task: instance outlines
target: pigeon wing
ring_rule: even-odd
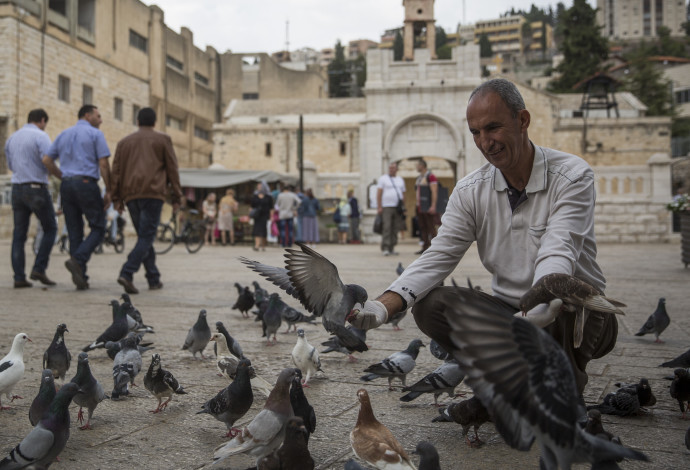
[[[2,372],[10,368],[14,363],[13,361],[9,360],[1,363],[0,364],[0,372]]]
[[[55,437],[52,431],[45,428],[39,423],[15,448],[11,453],[11,457],[22,459],[18,462],[24,461],[31,463],[41,459],[50,451],[54,443]]]
[[[288,270],[284,268],[276,267],[268,265],[243,257],[237,258],[243,263],[249,266],[253,270],[273,283],[295,298],[300,300],[299,295],[288,274]]]

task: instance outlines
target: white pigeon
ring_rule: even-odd
[[[211,337],[211,341],[215,341],[217,345],[217,368],[220,375],[234,380],[236,375],[239,359],[231,353],[228,347],[226,339],[224,335],[220,333],[214,333]],[[273,387],[268,381],[257,375],[252,366],[250,366],[250,381],[253,389],[260,392],[266,396],[269,395]]]
[[[22,397],[15,395],[11,395],[13,388],[22,378],[24,374],[25,366],[23,360],[24,347],[27,341],[32,342],[26,333],[19,333],[14,338],[10,352],[0,361],[0,410],[10,409],[7,407],[3,407],[1,401],[2,393],[11,401],[15,399],[21,399]]]
[[[292,351],[292,358],[295,366],[301,370],[304,377],[302,384],[304,387],[308,387],[308,382],[311,375],[315,375],[317,371],[322,371],[318,352],[315,347],[309,344],[305,337],[305,333],[303,329],[297,329],[297,341],[295,346]]]

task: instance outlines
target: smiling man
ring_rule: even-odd
[[[451,196],[438,233],[427,250],[376,300],[367,302],[364,309],[351,320],[354,325],[363,328],[377,327],[394,313],[412,306],[415,320],[422,331],[450,350],[450,327],[434,299],[452,292],[453,287],[437,287],[455,268],[474,241],[482,263],[492,275],[492,291],[494,300],[517,311],[520,297],[542,276],[553,273],[573,275],[603,292],[606,281],[596,261],[596,244],[594,234],[594,209],[595,203],[594,172],[580,157],[533,144],[528,137],[530,115],[517,88],[506,79],[494,79],[481,84],[471,93],[466,113],[467,123],[476,145],[489,162],[458,182]],[[587,382],[586,365],[593,358],[602,357],[614,347],[617,335],[617,322],[613,315],[587,312],[583,343],[577,350],[573,344],[574,315],[560,315],[546,328],[563,347],[573,366],[580,394]],[[541,304],[527,314],[535,318],[548,313],[548,304]],[[466,295],[487,295],[470,291]]]

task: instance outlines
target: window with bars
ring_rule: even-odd
[[[120,98],[115,97],[117,98],[114,98],[114,118],[119,121],[123,121],[123,100]]]
[[[129,45],[147,54],[148,48],[148,39],[130,28],[129,33]]]
[[[67,76],[59,75],[58,80],[58,99],[65,102],[70,102],[70,80]]]
[[[167,57],[166,55],[166,64],[171,67],[179,70],[182,71],[184,70],[184,66],[182,62],[168,55]]]
[[[82,91],[82,105],[91,104],[93,103],[93,89],[90,85],[83,84]]]

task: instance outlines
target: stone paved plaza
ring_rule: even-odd
[[[224,442],[225,426],[208,415],[195,415],[200,406],[228,383],[217,375],[214,360],[194,361],[189,353],[180,349],[201,308],[208,310],[209,324],[222,320],[263,377],[273,381],[282,368],[292,366],[290,355],[297,335],[280,333],[278,346],[265,347],[259,324],[230,309],[237,295],[232,283],[247,284],[256,279],[270,291],[278,290],[236,260],[243,255],[268,264],[282,265],[282,249],[275,247],[255,254],[248,245],[229,247],[206,247],[192,256],[181,245],[159,258],[165,289],[152,292],[144,289],[132,299],[147,323],[155,326],[157,333],[151,337],[166,369],[172,371],[189,393],[175,397],[164,413],[150,414],[157,402],[143,387],[143,372],[128,399],[104,402],[95,410],[92,431],[81,431],[74,426],[77,409],[72,405],[72,435],[54,469],[197,469],[212,464],[213,448]],[[618,344],[611,354],[590,364],[590,381],[584,394],[588,404],[598,401],[620,381],[631,382],[647,376],[659,401],[648,415],[631,418],[604,417],[605,428],[622,437],[624,444],[648,453],[650,463],[622,462],[623,469],[649,469],[690,468],[690,455],[682,441],[690,422],[681,420],[677,402],[670,398],[664,376],[673,372],[656,366],[690,348],[690,315],[687,298],[690,291],[690,270],[682,266],[678,240],[668,244],[601,244],[599,258],[608,281],[607,295],[627,303],[626,316],[620,319]],[[527,454],[507,447],[490,423],[479,430],[487,445],[472,450],[462,441],[458,424],[430,422],[437,415],[432,396],[425,395],[407,404],[401,404],[399,391],[389,392],[385,379],[365,384],[358,379],[366,366],[404,348],[411,339],[421,336],[409,314],[401,324],[404,330],[397,332],[387,325],[368,334],[369,351],[359,355],[360,363],[352,364],[339,354],[322,355],[323,373],[318,373],[305,393],[317,412],[317,427],[309,445],[318,469],[341,469],[351,454],[349,434],[355,423],[358,410],[356,390],[364,386],[369,390],[376,417],[388,426],[410,452],[421,439],[436,444],[443,469],[538,468],[536,446]],[[77,293],[64,266],[67,255],[54,251],[47,274],[59,284],[52,288],[12,289],[9,240],[0,240],[0,310],[1,314],[0,357],[8,352],[15,333],[26,332],[33,340],[25,349],[26,373],[13,392],[25,398],[11,403],[12,410],[0,412],[0,452],[4,455],[29,432],[28,410],[40,382],[42,355],[52,339],[57,323],[67,323],[66,343],[74,358],[68,377],[75,375],[77,353],[103,331],[112,318],[108,302],[120,296],[122,289],[115,281],[126,255],[114,253],[111,248],[93,258],[89,266],[91,290]],[[382,257],[377,245],[321,245],[316,249],[335,263],[344,282],[361,284],[375,297],[394,279],[398,261],[406,266],[415,258],[416,242],[405,241],[399,245],[400,257]],[[664,296],[672,323],[662,336],[665,344],[653,344],[653,337],[632,336]],[[491,282],[473,249],[453,275],[462,284],[469,275],[475,285],[488,289]],[[107,391],[112,390],[112,366],[103,349],[90,353],[91,369]],[[412,384],[439,364],[424,347],[407,382]],[[320,325],[305,325],[306,335],[311,344],[317,345],[329,336]],[[252,466],[254,460],[240,455],[212,468],[243,469]],[[264,397],[258,395],[251,410],[239,424],[246,424],[264,404]],[[142,273],[134,277],[137,287],[146,288]],[[144,368],[150,363],[150,353],[144,354]],[[292,306],[300,306],[293,299],[283,296]],[[127,239],[129,249],[135,240]]]

